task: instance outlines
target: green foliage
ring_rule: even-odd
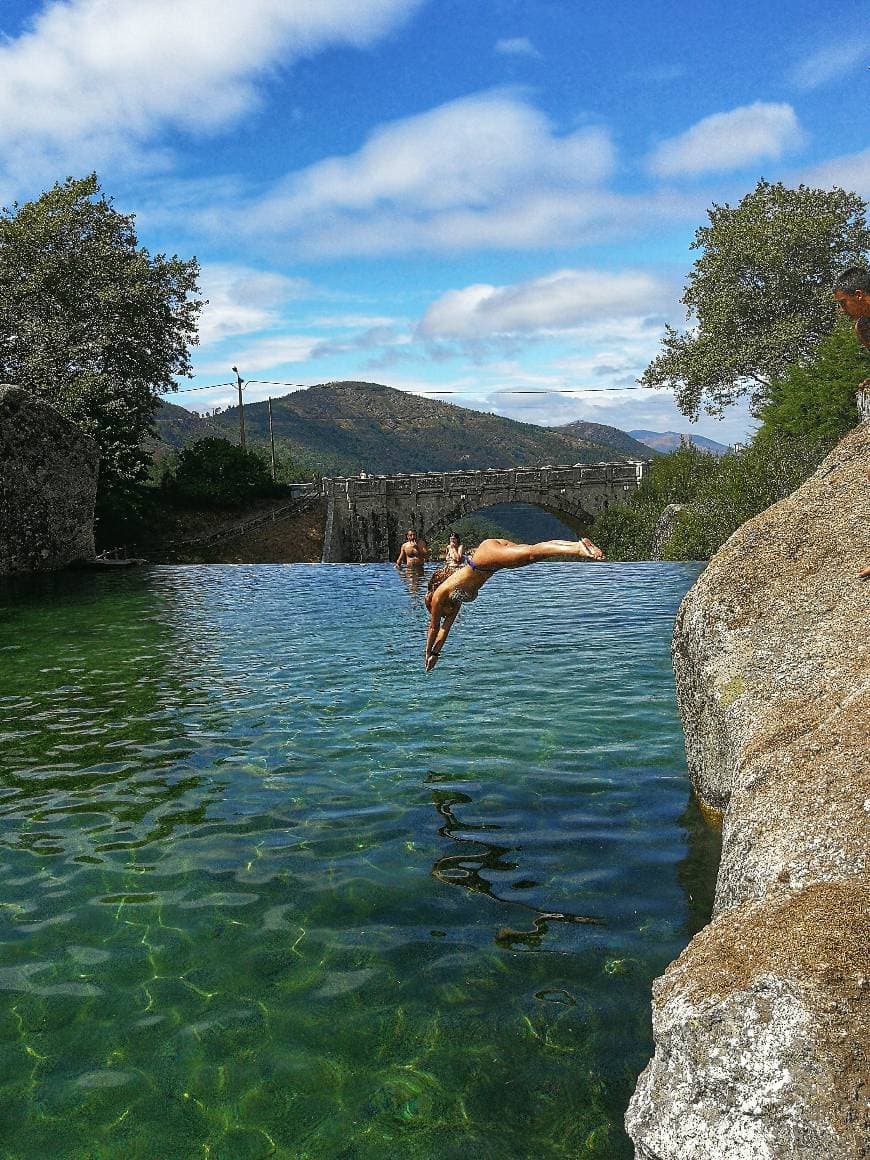
[[[174,387],[173,376],[190,374],[189,345],[196,343],[196,322],[202,303],[197,298],[198,262],[152,254],[138,245],[132,216],[120,214],[102,193],[95,173],[79,181],[69,177],[34,201],[0,210],[0,380],[21,385],[46,400],[95,439],[100,452],[100,497],[122,483],[144,477],[147,458],[139,446],[151,423],[160,392]]]
[[[594,542],[601,546],[608,558],[615,560],[641,560],[650,558],[656,526],[664,508],[673,503],[686,504],[695,498],[716,474],[719,464],[714,454],[685,442],[679,449],[653,459],[642,484],[626,505],[614,505],[597,516],[590,533]]]
[[[763,438],[758,438],[745,450],[723,456],[715,472],[682,513],[673,533],[662,549],[662,558],[671,560],[708,559],[745,522],[790,494],[812,474],[829,448],[813,438],[789,436],[772,431]]]
[[[651,557],[654,530],[661,510],[648,505],[614,505],[597,516],[590,532],[590,537],[604,552],[609,560],[645,560]]]
[[[765,401],[771,380],[784,375],[790,365],[805,362],[834,327],[836,311],[831,288],[843,267],[862,262],[870,244],[863,199],[843,190],[792,189],[762,181],[734,207],[714,204],[708,213],[710,224],[698,229],[691,247],[703,251],[689,274],[682,300],[696,328],[682,333],[667,326],[662,351],[651,363],[640,380],[647,386],[672,388],[682,413],[695,419],[702,407],[716,415],[742,395],[749,395],[755,408]]]
[[[285,447],[275,447],[275,470],[276,481],[283,484],[308,481],[312,479],[316,472],[317,467],[308,457],[294,453]],[[265,446],[256,449],[264,458],[271,455],[270,449]]]
[[[870,354],[856,339],[852,325],[847,319],[841,317],[830,335],[822,341],[814,357],[804,365],[796,364],[788,368],[783,375],[772,382],[768,401],[761,410],[762,425],[759,437],[763,439],[777,433],[797,439],[815,441],[828,450],[858,423],[859,415],[855,397],[856,387],[870,372]]]
[[[432,560],[442,558],[448,542],[450,531],[456,531],[460,542],[468,551],[477,546],[485,539],[494,538],[516,539],[515,535],[501,525],[480,515],[472,514],[453,522],[449,526],[432,536],[429,543]]]
[[[797,489],[815,470],[823,458],[859,420],[854,390],[870,369],[870,357],[856,339],[849,322],[841,318],[808,362],[793,365],[771,383],[769,400],[762,409],[763,423],[751,446],[739,453],[724,456],[716,471],[693,498],[661,553],[667,559],[708,558],[740,525]]]
[[[174,501],[184,506],[225,507],[241,506],[253,498],[279,493],[282,487],[273,483],[266,463],[257,453],[245,450],[226,440],[218,438],[205,438],[189,445],[179,453],[175,474],[165,485],[165,490]]]
[[[132,555],[147,554],[170,534],[175,521],[174,513],[166,507],[166,493],[157,487],[137,481],[120,481],[110,490],[98,495],[95,537],[97,551],[122,548]]]

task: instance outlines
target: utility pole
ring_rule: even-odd
[[[244,417],[243,404],[243,391],[244,381],[240,375],[237,367],[233,365],[232,369],[237,378],[240,433],[240,447],[244,450],[246,446]]]
[[[276,476],[275,451],[273,428],[272,409],[272,398],[268,397],[268,417],[271,452],[271,471],[273,483],[275,482]]]

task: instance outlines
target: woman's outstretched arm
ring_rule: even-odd
[[[435,665],[444,643],[456,618],[457,612],[453,611],[442,617],[434,606],[430,618],[427,632],[426,649],[424,663],[425,671],[429,672]]]

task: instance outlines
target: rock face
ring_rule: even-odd
[[[72,562],[94,557],[94,509],[99,456],[92,441],[51,407],[17,387],[0,385],[0,575],[59,569]]]
[[[640,1079],[625,1120],[640,1160],[852,1160],[868,1156],[867,1083],[870,1072],[868,889],[864,857],[870,802],[870,583],[856,577],[870,559],[870,422],[860,424],[796,493],[742,526],[720,550],[687,596],[677,618],[672,652],[692,783],[703,802],[724,812],[723,848],[713,918],[653,987],[655,1055]]]

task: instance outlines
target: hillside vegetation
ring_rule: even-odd
[[[608,446],[623,455],[633,459],[650,460],[653,455],[652,445],[643,443],[629,433],[612,426],[578,420],[552,429],[574,439],[589,443]]]
[[[301,470],[325,474],[388,473],[605,461],[650,457],[650,451],[615,428],[594,424],[573,424],[566,428],[545,428],[425,398],[376,383],[340,382],[315,386],[272,400],[274,439],[279,460],[287,457]],[[157,452],[180,448],[193,440],[218,435],[237,442],[239,426],[237,406],[205,419],[166,402],[156,416]],[[248,443],[265,447],[269,441],[267,402],[245,404],[244,413]]]

